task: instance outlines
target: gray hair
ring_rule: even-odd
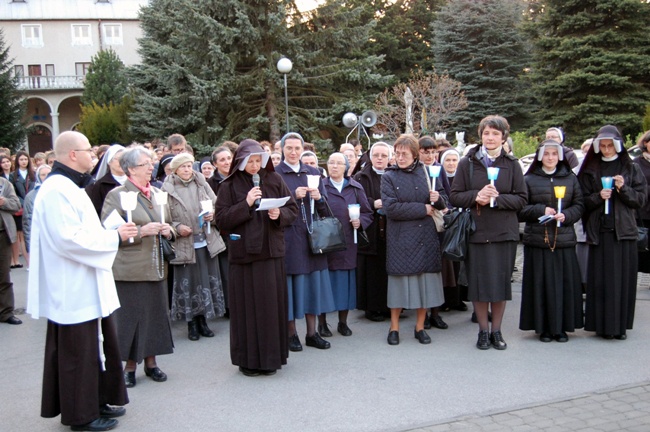
[[[144,155],[151,158],[151,151],[140,145],[138,145],[127,149],[123,151],[122,156],[120,160],[120,166],[126,175],[129,177],[130,173],[129,169],[137,167],[140,161],[140,158]]]

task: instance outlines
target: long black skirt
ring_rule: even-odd
[[[387,301],[387,296],[388,276],[386,270],[386,254],[385,245],[378,255],[358,255],[357,272],[357,309],[366,311],[383,312],[388,312]]]
[[[589,252],[589,265],[586,301],[585,330],[594,331],[599,335],[624,335],[627,329],[633,329],[636,296],[637,274],[637,248],[635,240],[629,240],[617,241],[614,232],[600,232],[598,246],[591,245]]]
[[[284,265],[284,258],[275,258],[248,264],[230,264],[229,298],[230,320],[230,344],[231,360],[234,365],[252,369],[277,370],[287,363],[288,353],[288,316],[287,283]]]
[[[524,246],[524,262],[522,288],[522,293],[519,329],[524,330],[533,330],[537,333],[548,333],[555,335],[565,332],[573,332],[577,328],[583,328],[583,318],[580,271],[574,247],[551,250],[537,247]]]
[[[98,333],[98,320],[93,320],[78,324],[68,325],[60,325],[48,320],[44,360],[44,371],[42,392],[41,417],[51,418],[61,414],[61,423],[65,425],[79,425],[88,423],[99,418],[99,407],[104,404],[125,405],[128,401],[118,343],[117,332],[113,315],[102,319],[103,348],[106,359],[104,372],[100,369]]]

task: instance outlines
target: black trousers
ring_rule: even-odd
[[[11,243],[5,230],[0,231],[0,321],[5,321],[14,315],[14,297],[13,284],[11,281],[10,274],[11,258],[12,254]]]

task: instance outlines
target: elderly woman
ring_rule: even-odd
[[[633,161],[640,169],[646,179],[648,185],[646,203],[638,212],[639,218],[644,226],[650,228],[650,131],[647,131],[641,135],[637,141],[637,147],[642,150],[642,154],[635,158]],[[650,273],[650,252],[638,253],[638,272]]]
[[[225,315],[225,305],[217,254],[225,250],[225,245],[214,223],[214,214],[213,210],[216,196],[202,175],[195,173],[192,169],[194,159],[192,155],[185,153],[180,153],[173,158],[170,164],[172,173],[165,180],[162,190],[168,193],[172,224],[177,234],[175,245],[176,258],[169,263],[174,265],[171,316],[173,320],[185,320],[188,325],[188,338],[193,341],[198,341],[200,337],[214,337],[205,320]],[[210,208],[208,212],[204,212],[203,204]]]
[[[174,232],[169,223],[161,223],[161,206],[155,204],[154,194],[161,191],[149,184],[153,168],[151,153],[142,146],[137,146],[123,151],[120,161],[121,168],[127,176],[125,183],[108,193],[102,211],[101,219],[105,223],[108,217],[115,212],[127,220],[127,213],[122,209],[120,192],[131,192],[137,194],[137,208],[131,212],[132,220],[138,227],[139,235],[133,239],[121,242],[113,267],[113,273],[121,306],[115,313],[122,360],[127,362],[124,371],[126,387],[134,387],[136,383],[135,369],[138,363],[145,361],[144,374],[157,382],[166,381],[167,376],[157,365],[156,356],[173,353],[173,347],[166,289],[167,264],[162,255],[160,242],[162,236],[172,240]],[[169,206],[164,206],[164,221],[172,221]]]
[[[523,237],[524,249],[524,260],[520,317],[519,329],[524,330],[533,330],[540,335],[541,342],[568,342],[567,333],[583,327],[582,298],[580,271],[575,250],[577,241],[573,224],[580,219],[584,210],[582,193],[577,179],[564,155],[562,146],[554,140],[545,140],[538,149],[535,158],[525,176],[528,194],[528,204],[519,212],[519,220],[526,223]],[[539,222],[539,217],[552,216],[544,225]],[[558,187],[562,196],[560,210],[558,196]]]
[[[307,150],[303,152],[300,158],[301,162],[305,164],[313,167],[319,170],[321,177],[326,178],[327,174],[326,170],[320,167],[317,155],[312,151]]]
[[[373,222],[367,227],[366,232],[370,242],[369,246],[358,250],[357,283],[357,308],[365,311],[365,316],[369,321],[379,322],[383,321],[389,312],[387,305],[387,288],[388,276],[386,272],[386,218],[381,197],[381,179],[387,167],[392,156],[392,147],[384,142],[376,142],[370,149],[370,163],[365,165],[354,177],[364,189],[367,197],[369,206],[373,211]]]
[[[337,332],[344,336],[351,336],[352,332],[347,323],[348,311],[356,308],[356,291],[357,245],[354,241],[354,230],[367,229],[372,222],[372,212],[363,188],[357,181],[348,177],[347,173],[349,168],[347,158],[341,153],[333,153],[327,162],[329,177],[323,181],[328,195],[328,202],[333,214],[342,224],[348,249],[327,254],[329,272],[335,306],[338,313],[338,319]],[[325,314],[320,314],[318,332],[322,337],[331,337],[332,333],[328,328]],[[350,219],[348,205],[360,204],[360,218]]]
[[[340,152],[345,155],[348,161],[350,167],[349,167],[347,175],[349,176],[353,175],[353,171],[357,164],[359,158],[359,154],[357,152],[354,145],[350,143],[345,143],[340,146]]]
[[[169,165],[175,154],[166,154],[159,160],[157,170],[153,174],[151,182],[151,185],[157,188],[161,189],[166,177],[171,174],[171,169]]]
[[[28,252],[30,251],[31,226],[34,202],[37,194],[44,180],[45,180],[52,170],[50,166],[43,164],[37,168],[35,175],[36,180],[34,188],[26,195],[23,207],[24,209],[22,221],[26,247]]]
[[[624,146],[624,140],[618,128],[612,125],[606,125],[599,130],[584,160],[578,176],[583,193],[586,210],[583,219],[589,250],[586,306],[585,311],[585,330],[594,332],[602,338],[623,340],[627,338],[626,330],[633,328],[637,279],[637,234],[636,211],[643,208],[647,200],[647,183],[642,171],[631,161]],[[604,187],[605,177],[612,181],[611,187]]]
[[[391,310],[391,324],[387,340],[390,345],[399,345],[399,321],[400,313],[403,308],[416,309],[417,317],[414,334],[421,344],[428,344],[432,341],[424,329],[427,308],[440,306],[443,302],[443,286],[441,272],[442,267],[440,243],[433,218],[434,210],[443,210],[447,208],[447,197],[439,177],[436,180],[434,189],[430,187],[429,176],[426,168],[419,160],[419,148],[418,141],[413,135],[405,134],[396,139],[394,146],[397,165],[386,169],[386,173],[382,177],[381,190],[382,204],[388,219],[387,236],[388,306]]]
[[[210,179],[213,176],[215,169],[209,157],[206,157],[201,160],[200,165],[200,170],[204,177],[206,181]]]
[[[289,305],[288,316],[289,350],[294,351],[302,351],[302,345],[296,331],[295,320],[305,317],[307,326],[306,345],[319,349],[330,349],[330,343],[322,338],[316,328],[316,316],[335,310],[329,275],[327,257],[321,254],[313,254],[308,244],[308,231],[316,212],[321,215],[329,214],[325,203],[326,193],[322,180],[317,188],[309,188],[308,175],[320,177],[320,172],[300,161],[300,156],[304,150],[304,141],[298,133],[287,133],[281,141],[284,160],[275,169],[285,182],[300,209],[300,215],[285,231],[285,242],[287,247],[285,259]],[[312,203],[315,208],[312,213]]]
[[[230,273],[232,280],[230,297],[231,325],[231,360],[245,376],[272,375],[286,363],[288,355],[287,305],[287,282],[284,263],[285,247],[284,230],[296,219],[298,211],[295,201],[291,198],[283,207],[255,212],[255,201],[262,198],[283,198],[291,194],[284,182],[274,171],[269,156],[255,140],[242,141],[235,154],[235,162],[232,166],[230,176],[222,183],[216,209],[216,214],[218,225],[232,234],[229,240],[230,258]],[[259,186],[254,186],[253,175],[259,175]]]
[[[479,326],[477,349],[486,350],[492,346],[499,350],[505,350],[507,345],[502,336],[501,327],[507,301],[512,299],[511,277],[514,266],[519,235],[517,214],[527,202],[527,190],[523,175],[516,158],[506,153],[502,146],[507,140],[510,128],[507,120],[500,116],[488,116],[481,120],[477,131],[483,143],[469,150],[467,155],[459,163],[457,172],[452,185],[451,202],[455,207],[470,208],[477,230],[470,236],[467,257],[465,263],[468,281],[468,298],[472,301]],[[488,178],[488,167],[500,168],[493,186]],[[488,315],[490,308],[492,313],[492,327],[490,333]]]
[[[125,150],[123,146],[117,144],[109,147],[96,167],[93,174],[96,181],[86,187],[86,191],[90,198],[98,214],[100,216],[106,195],[112,190],[117,187],[123,185],[127,177],[120,166],[121,153]]]

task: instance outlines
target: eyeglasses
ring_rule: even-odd
[[[89,152],[93,152],[93,149],[91,148],[87,148],[89,149],[75,149],[72,151],[78,151]]]
[[[140,164],[136,165],[136,167],[144,167],[148,166],[152,167],[155,165],[151,162],[147,162]]]

